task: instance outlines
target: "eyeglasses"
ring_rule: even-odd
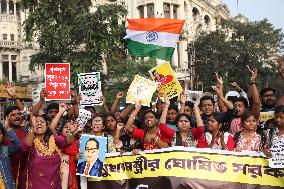
[[[94,120],[92,121],[96,124],[102,124],[103,122],[103,120]]]
[[[98,150],[98,148],[88,148],[88,146],[85,150],[85,151],[90,152],[94,152]]]

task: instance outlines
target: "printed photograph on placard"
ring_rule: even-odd
[[[173,71],[169,63],[164,63],[148,71],[152,79],[156,82],[158,86],[159,96],[164,96],[161,94],[167,93],[167,95],[169,98],[170,99],[177,96],[182,92],[182,88]]]
[[[100,137],[91,135],[87,135],[83,134],[80,138],[80,153],[82,153],[82,156],[78,161],[76,174],[88,177],[92,177],[96,178],[97,177],[101,177],[104,159],[105,159],[105,155],[107,144],[107,138],[105,137]]]

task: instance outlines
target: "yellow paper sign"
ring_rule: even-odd
[[[179,95],[182,91],[182,88],[179,82],[175,76],[173,71],[168,62],[163,64],[158,66],[150,70],[149,72],[153,80],[158,84],[158,88],[159,94],[162,94],[167,93],[168,98],[170,99],[174,97]]]
[[[260,121],[265,121],[265,122],[275,117],[274,115],[274,111],[270,111],[266,112],[260,112]]]
[[[129,88],[127,93],[126,102],[128,103],[137,104],[141,103],[141,105],[148,106],[149,108],[153,94],[156,90],[157,89],[157,85],[156,83],[152,81],[142,77],[138,75],[136,75]]]

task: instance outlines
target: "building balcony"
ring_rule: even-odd
[[[0,22],[16,22],[20,23],[20,21],[21,21],[19,16],[15,15],[7,14],[0,14]]]
[[[20,49],[21,47],[21,43],[16,41],[6,41],[0,40],[0,48],[4,48],[15,49]]]

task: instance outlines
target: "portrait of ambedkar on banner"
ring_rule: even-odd
[[[78,174],[92,177],[101,177],[102,167],[103,169],[103,163],[99,158],[99,151],[100,153],[99,146],[99,141],[95,138],[89,138],[85,144],[84,151],[83,155],[85,156],[85,161],[79,162],[77,166],[77,172]]]

